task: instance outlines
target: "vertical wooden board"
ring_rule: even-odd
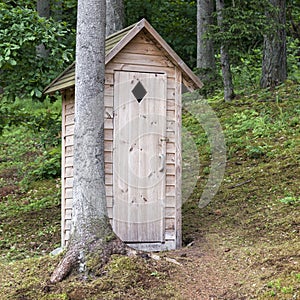
[[[65,124],[72,125],[70,124],[74,124],[74,114],[71,114],[67,115],[63,115],[65,116],[64,120],[65,118]]]
[[[166,179],[166,184],[169,185],[176,185],[177,183],[177,179],[175,175],[176,174],[167,174]]]
[[[65,201],[65,209],[72,209],[72,199],[70,198],[66,198]]]
[[[175,161],[175,153],[167,153],[167,161],[166,159],[167,163],[174,163]]]
[[[112,208],[113,206],[113,197],[111,196],[106,196],[107,203],[107,207],[108,207]]]
[[[113,181],[113,177],[112,174],[105,174],[105,184],[108,185],[112,185]]]
[[[113,141],[113,130],[111,129],[104,129],[104,140],[107,141]]]
[[[169,164],[171,163],[167,163],[166,166],[166,174],[169,175],[175,175],[175,164],[173,163]]]
[[[176,194],[175,185],[166,185],[166,194],[167,198],[170,197],[176,197]]]
[[[65,146],[65,155],[68,156],[73,156],[73,153],[74,149],[73,145],[68,145],[70,146]]]
[[[73,124],[71,125],[66,125],[66,135],[68,136],[69,135],[73,135],[74,133],[74,125]]]
[[[173,196],[169,194],[171,193],[166,193],[166,200],[165,204],[166,208],[172,207],[176,207],[175,195]]]
[[[173,207],[166,207],[165,212],[166,219],[167,218],[175,218],[176,216],[176,211],[175,207],[171,206]]]
[[[73,156],[69,156],[71,157],[66,156],[65,159],[65,166],[68,167],[73,167]]]
[[[104,157],[105,163],[112,163],[113,161],[113,153],[110,151],[105,151],[104,153]]]
[[[113,119],[109,118],[106,118],[104,121],[104,128],[107,129],[113,129]]]
[[[65,170],[64,177],[73,177],[73,166],[64,168]]]
[[[71,188],[65,188],[65,198],[72,199],[73,193],[73,189]]]
[[[65,220],[71,220],[72,218],[72,209],[66,208],[65,211]]]
[[[176,85],[175,90],[176,88],[175,100],[176,106],[175,104],[176,114],[176,128],[175,132],[176,136],[176,153],[175,157],[176,165],[175,163],[176,169],[176,226],[176,246],[177,248],[181,247],[182,241],[182,232],[181,228],[182,224],[181,218],[182,219],[181,209],[182,203],[181,187],[182,183],[182,161],[181,150],[182,152],[181,143],[182,112],[181,91],[182,85],[182,74],[180,70],[176,66]]]
[[[66,198],[66,192],[64,183],[65,173],[66,168],[65,167],[65,127],[66,125],[65,121],[66,107],[67,96],[65,91],[62,96],[62,129],[61,127],[62,133],[62,144],[61,167],[61,244],[64,248],[65,244],[65,218]]]
[[[105,174],[113,174],[113,163],[105,163]]]
[[[105,118],[112,119],[113,119],[113,107],[105,107]]]
[[[68,136],[66,134],[64,138],[65,142],[65,146],[67,147],[68,146],[73,146],[74,144],[74,136],[73,134]]]
[[[70,238],[70,230],[65,230],[64,233],[64,239],[63,243],[66,247],[67,246]]]
[[[168,88],[167,93],[168,101],[169,99],[171,103],[174,104],[175,104],[175,89],[173,88]],[[168,108],[172,108],[169,106],[168,104]]]
[[[119,63],[116,63],[113,59],[106,67],[106,72],[109,73],[114,74],[115,70],[119,71],[138,72],[145,72],[154,73],[167,74],[167,76],[173,76],[174,74],[174,69],[172,65],[172,67],[164,66],[156,66],[150,65],[152,66],[144,65],[135,65],[128,63],[130,62],[123,61]]]
[[[111,197],[113,197],[113,190],[112,185],[106,185],[106,196]]]
[[[62,246],[65,246],[66,241],[68,237],[65,232],[69,232],[69,229],[66,229],[66,220],[70,217],[72,209],[72,190],[73,164],[72,160],[73,152],[73,145],[74,123],[74,89],[70,89],[63,92],[62,111],[62,164],[61,171],[62,169],[61,180],[62,184],[61,207],[61,240]]]
[[[166,230],[166,241],[171,241],[169,240],[174,241],[175,241],[176,237],[175,230]]]
[[[163,172],[165,167],[160,167],[165,164],[164,143],[165,131],[166,97],[166,75],[160,74],[125,72],[116,72],[115,84],[114,154],[113,174],[114,178],[113,190],[114,194],[113,222],[116,233],[126,242],[148,242],[163,241],[164,237],[163,230],[163,204],[165,184],[162,179],[157,187],[157,181],[160,176],[159,169]],[[132,94],[139,81],[144,86],[146,94],[142,100],[138,101]]]
[[[72,188],[73,186],[73,178],[72,178],[68,177],[70,178],[65,178],[65,187],[68,188]]]
[[[66,220],[65,225],[66,230],[70,230],[71,228],[71,222],[72,224],[71,220]]]
[[[174,230],[176,229],[175,218],[166,218],[166,221],[165,226],[166,230]]]

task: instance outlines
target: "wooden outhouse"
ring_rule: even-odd
[[[152,251],[175,249],[181,246],[181,96],[182,84],[190,91],[200,88],[202,84],[188,67],[145,19],[106,38],[105,105],[104,140],[105,148],[105,182],[108,214],[114,230],[119,237],[129,245],[137,249]],[[74,105],[75,66],[74,62],[45,89],[45,93],[62,92],[62,111],[62,246],[66,245],[70,235],[72,212]]]

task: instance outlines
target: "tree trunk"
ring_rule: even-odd
[[[50,16],[50,1],[48,0],[37,0],[37,11],[40,17],[44,17],[48,19]]]
[[[222,74],[223,78],[224,92],[224,98],[226,102],[229,102],[235,97],[233,88],[232,77],[230,66],[230,62],[228,50],[227,45],[223,44],[220,49]],[[216,0],[216,6],[217,14],[218,26],[220,27],[221,33],[223,30],[223,18],[224,0]]]
[[[97,270],[108,261],[111,254],[116,253],[125,254],[128,247],[115,236],[107,216],[104,176],[104,96],[105,60],[105,0],[78,0],[78,7],[76,49],[75,119],[74,140],[74,173],[72,219],[72,231],[67,251],[62,261],[52,275],[50,280],[54,283],[62,280],[74,267],[78,267],[78,272],[97,274]]]
[[[215,77],[216,67],[214,52],[213,44],[213,40],[207,36],[209,30],[209,26],[213,24],[213,18],[214,4],[213,0],[198,0],[197,3],[197,67],[199,70],[199,76],[201,80],[205,83],[211,81]]]
[[[125,20],[124,5],[123,0],[106,0],[107,9],[106,10],[106,36],[108,36],[122,29],[123,29]]]
[[[39,16],[48,19],[50,16],[50,1],[48,0],[37,0],[37,11]],[[41,44],[36,47],[36,52],[37,56],[45,58],[48,57],[49,53],[49,51],[45,48],[44,44]]]
[[[278,85],[286,80],[287,76],[287,65],[286,42],[286,31],[285,27],[286,21],[286,0],[269,0],[272,8],[266,11],[266,17],[271,20],[276,24],[276,28],[268,33],[264,37],[264,44],[262,66],[262,75],[260,84],[262,88],[270,87],[272,88]]]
[[[63,11],[62,0],[51,0],[52,8],[51,12],[51,16],[55,21],[60,22],[62,21],[63,13]]]

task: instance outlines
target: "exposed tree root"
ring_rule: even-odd
[[[64,279],[72,272],[82,273],[94,276],[101,275],[101,270],[104,265],[107,264],[112,254],[119,254],[123,255],[134,256],[139,252],[129,247],[117,237],[113,236],[109,241],[97,240],[87,246],[85,245],[81,247],[75,243],[70,243],[66,253],[61,261],[52,274],[50,280],[51,283],[56,283],[61,281]]]
[[[79,253],[80,252],[69,249],[71,250],[68,250],[63,258],[52,274],[50,280],[51,283],[56,283],[62,281],[72,270],[78,262],[79,254]]]

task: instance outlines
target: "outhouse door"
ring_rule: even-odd
[[[164,241],[164,216],[165,194],[166,152],[166,113],[167,79],[166,74],[129,72],[117,71],[115,75],[114,98],[114,131],[113,154],[113,189],[114,193],[113,216],[113,228],[118,236],[127,243],[152,243]]]

